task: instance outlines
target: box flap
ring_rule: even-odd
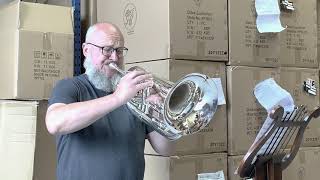
[[[0,47],[0,51],[1,57],[0,66],[5,68],[1,68],[1,73],[0,80],[1,84],[0,93],[0,97],[1,99],[14,98],[16,93],[17,71],[17,55],[18,49],[17,45],[18,39],[17,34],[17,30],[11,29],[12,30],[7,29],[3,30],[2,27],[2,22],[4,22],[0,20],[0,27],[1,25],[0,36],[1,42]]]
[[[14,180],[27,178],[32,180],[32,176],[33,166],[32,168],[33,163],[35,147],[36,118],[37,110],[37,102],[26,103],[22,101],[7,101],[2,103],[1,111],[3,111],[2,118],[2,126],[0,130],[0,154],[1,152],[0,161],[5,162],[2,166],[0,165],[1,170],[0,175],[1,179],[10,179]],[[11,173],[13,172],[20,172],[18,173]]]
[[[35,3],[19,2],[20,6],[20,11],[19,18],[20,22],[19,29],[33,31],[47,32],[51,32],[69,34],[73,34],[72,7],[66,7],[50,5]]]
[[[17,1],[15,1],[8,4],[1,6],[0,7],[0,26],[1,26],[0,30],[1,34],[4,30],[15,28],[19,27],[18,26],[18,19],[19,3],[18,5]]]

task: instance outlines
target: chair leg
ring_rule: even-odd
[[[268,168],[264,165],[255,167],[256,168],[255,173],[255,175],[254,180],[268,180],[267,177],[267,173],[266,175],[267,169]]]
[[[271,159],[263,164],[255,167],[256,168],[254,180],[282,180],[282,173],[281,164],[279,163],[273,163],[275,162]]]

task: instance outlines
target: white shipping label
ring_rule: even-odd
[[[198,174],[198,180],[225,180],[223,171],[222,170],[215,173],[204,173]]]
[[[317,95],[317,91],[316,84],[315,80],[309,78],[305,81],[304,82],[304,86],[303,84],[304,91],[310,94],[315,96]]]

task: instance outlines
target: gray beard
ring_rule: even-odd
[[[118,73],[114,74],[111,78],[109,78],[103,73],[94,67],[90,58],[86,58],[84,62],[84,68],[86,69],[85,73],[88,77],[89,81],[98,89],[105,91],[109,93],[114,92],[116,88],[119,81],[120,81],[121,77]]]

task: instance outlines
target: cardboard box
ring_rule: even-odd
[[[301,0],[292,0],[295,8],[294,12],[286,12],[281,9],[281,23],[286,29],[279,33],[259,33],[256,26],[256,17],[255,0],[249,0],[241,1],[235,0],[229,0],[229,11],[229,65],[257,66],[262,67],[271,67],[288,66],[297,67],[318,68],[317,53],[317,28],[316,24],[317,20],[316,7],[316,0],[305,1]]]
[[[227,128],[226,109],[226,105],[222,105],[217,107],[218,108],[212,120],[206,128],[195,134],[182,137],[177,141],[175,149],[177,155],[196,154],[227,151]],[[169,60],[154,61],[142,63],[126,64],[127,68],[134,66],[139,66],[143,68],[152,73],[160,78],[164,79],[168,79],[173,82],[174,82],[181,78],[186,74],[198,72],[199,73],[205,74],[210,77],[221,78],[223,90],[224,88],[224,93],[226,93],[225,67],[224,63],[197,61],[174,60],[168,59]],[[157,154],[150,145],[148,141],[146,142],[145,154]]]
[[[299,0],[293,0],[295,11],[291,12],[281,11],[281,21],[284,26],[287,26],[287,29],[281,32],[280,40],[281,44],[280,49],[280,61],[282,66],[298,67],[311,68],[318,68],[317,51],[317,0],[311,0],[307,1]]]
[[[289,92],[294,99],[296,105],[306,104],[310,110],[319,104],[319,93],[315,96],[307,94],[303,90],[303,82],[309,78],[315,80],[315,84],[319,83],[318,70],[316,69],[294,68],[262,68],[238,66],[227,66],[227,89],[228,109],[227,108],[228,115],[228,153],[231,155],[245,154],[253,142],[263,123],[267,116],[267,112],[257,101],[253,94],[253,90],[256,84],[265,79],[273,77],[278,84]],[[306,130],[304,135],[303,146],[318,146],[320,143],[319,139],[320,134],[319,127],[319,122],[317,119],[313,119]]]
[[[56,166],[56,155],[55,140],[54,136],[51,136],[46,129],[45,122],[45,116],[47,108],[47,101],[9,101],[1,100],[0,103],[0,161],[1,162],[0,169],[0,175],[1,179],[14,180],[40,180],[44,179],[49,180],[55,180],[56,178],[55,172]]]
[[[54,5],[63,6],[72,7],[72,0],[24,0],[22,1],[29,2],[39,3],[46,4]]]
[[[319,67],[320,69],[320,50],[319,52],[320,46],[320,12],[319,14],[320,10],[320,1],[318,0],[317,1],[317,38],[318,36],[317,41],[317,56]]]
[[[319,177],[320,157],[320,148],[318,147],[312,147],[314,148],[308,147],[310,148],[301,148],[293,161],[289,166],[288,168],[283,171],[283,180],[309,180],[318,179]]]
[[[97,16],[98,22],[108,21],[118,25],[124,35],[125,45],[129,50],[125,60],[129,63],[171,58],[176,59],[210,60],[217,61],[228,61],[227,1],[223,0],[203,0],[199,1],[191,0],[151,0],[145,1],[123,0],[111,0],[113,1],[97,0]]]
[[[145,155],[145,172],[144,179],[147,180],[193,180],[197,179],[198,174],[207,173],[214,173],[219,171],[223,171],[225,178],[227,178],[227,157],[226,153],[219,153],[217,154],[208,154],[189,156],[181,156],[165,157],[159,156]]]
[[[256,21],[255,0],[246,0],[242,1],[234,0],[229,0],[228,6],[229,28],[229,65],[238,65],[259,66],[264,67],[279,66],[280,64],[279,58],[280,54],[280,37],[279,33],[266,33],[262,34],[258,33],[256,26]],[[241,11],[237,10],[241,8]]]
[[[318,179],[318,168],[320,165],[320,148],[318,147],[304,147],[299,149],[299,151],[295,157],[295,158],[290,164],[283,172],[282,177],[283,180],[311,180]],[[240,178],[240,176],[235,174],[234,173],[243,158],[243,154],[238,156],[228,156],[228,180],[244,180],[244,178]]]
[[[0,9],[0,23],[2,28],[0,30],[0,38],[3,42],[0,49],[0,54],[2,54],[2,59],[0,62],[0,66],[3,67],[0,74],[0,80],[1,84],[0,95],[0,99],[48,99],[51,93],[52,88],[57,80],[73,76],[73,32],[72,9],[67,7],[56,6],[34,3],[15,1]]]
[[[287,90],[293,97],[296,105],[307,105],[309,112],[319,105],[319,73],[318,69],[293,68],[281,68],[281,86]],[[320,118],[312,119],[308,125],[305,131],[302,146],[309,147],[320,146]],[[303,90],[303,83],[308,80],[306,79],[310,79],[314,80],[317,92],[317,94],[313,95],[309,94]]]
[[[253,87],[261,81],[268,78],[274,78],[278,83],[280,79],[280,71],[274,68],[260,68],[237,66],[227,66],[227,97],[228,101],[227,105],[228,107],[227,111],[228,117],[228,154],[232,155],[241,154],[245,154],[249,148],[258,132],[262,124],[266,117],[267,113],[264,109],[256,100],[253,94]]]

